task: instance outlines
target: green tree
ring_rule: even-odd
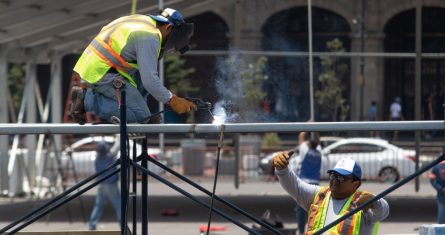
[[[267,79],[266,70],[267,58],[263,56],[258,58],[257,60],[252,63],[244,63],[244,60],[236,56],[231,56],[224,61],[224,67],[227,71],[226,76],[219,89],[219,92],[222,93],[223,98],[230,107],[230,112],[239,114],[238,119],[241,121],[254,121],[258,119],[258,114],[261,113],[261,101],[266,97],[266,93],[262,89],[262,85]]]
[[[22,96],[24,91],[25,83],[25,72],[22,64],[11,64],[8,71],[8,84],[14,109],[17,112],[19,109],[21,101]],[[17,113],[13,114],[17,116]]]
[[[199,88],[194,86],[191,81],[191,75],[195,73],[195,68],[186,68],[185,66],[186,60],[177,55],[167,55],[164,60],[165,64],[165,78],[169,88],[173,93],[179,96],[184,97],[188,97],[191,92],[195,92],[199,90]],[[194,113],[193,112],[186,114],[187,118],[186,123],[194,123]]]
[[[349,111],[349,107],[347,100],[344,96],[345,84],[349,70],[348,66],[344,60],[338,57],[323,56],[321,60],[322,71],[318,77],[319,84],[321,88],[315,92],[315,97],[323,112],[332,117],[332,121],[337,121],[338,117],[342,121],[344,121],[348,115]],[[327,46],[330,52],[344,52],[343,43],[337,38],[327,42]]]
[[[261,147],[263,148],[267,148],[276,147],[280,146],[281,142],[281,140],[277,133],[273,132],[275,133],[265,133],[262,138],[261,143]]]

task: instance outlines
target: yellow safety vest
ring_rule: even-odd
[[[91,84],[97,83],[109,70],[111,67],[115,69],[135,87],[137,87],[136,83],[130,75],[133,72],[138,69],[137,64],[125,61],[120,54],[127,42],[129,36],[132,32],[141,31],[147,32],[158,38],[159,42],[158,57],[160,52],[162,38],[162,34],[156,26],[156,21],[150,17],[145,15],[130,15],[115,20],[104,27],[92,41],[82,54],[74,67],[74,71],[78,73],[82,79]]]
[[[310,235],[314,233],[324,227],[327,213],[328,205],[330,198],[331,193],[329,187],[325,186],[320,189],[315,196],[308,212],[307,235]],[[330,235],[359,235],[361,219],[363,213],[364,212],[360,211],[349,217],[327,231],[326,233]],[[358,205],[357,204],[359,198],[362,193],[361,191],[357,191],[349,197],[340,212],[338,216],[339,217],[343,216],[351,210],[355,209]],[[373,234],[377,234],[378,228],[378,223],[376,223],[373,229]]]

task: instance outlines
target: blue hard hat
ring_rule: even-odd
[[[179,23],[183,23],[185,22],[181,13],[178,11],[171,8],[167,8],[163,10],[157,15],[148,15],[152,18],[157,21],[171,24],[174,26],[175,26]]]

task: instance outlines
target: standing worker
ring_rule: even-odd
[[[354,160],[347,158],[343,158],[337,163],[333,169],[328,170],[329,176],[329,186],[322,187],[306,183],[299,178],[294,172],[289,170],[288,166],[289,162],[289,157],[287,152],[277,152],[273,158],[272,163],[276,169],[276,173],[282,186],[292,197],[296,202],[308,212],[308,220],[307,231],[310,235],[334,221],[341,216],[370,200],[374,196],[371,192],[357,190],[361,184],[361,168]],[[387,201],[381,198],[338,224],[327,231],[327,234],[339,234],[366,235],[377,234],[378,226],[378,222],[386,218],[389,213],[389,207]]]
[[[299,161],[297,169],[297,174],[301,180],[307,183],[315,185],[319,185],[320,180],[321,156],[321,149],[319,137],[319,134],[314,132],[310,133],[300,132],[299,137]],[[306,223],[307,213],[304,209],[297,204],[296,209],[297,221],[299,234],[304,234],[305,230]],[[309,138],[305,137],[309,134]]]
[[[85,112],[92,112],[105,121],[111,121],[112,116],[119,117],[120,93],[122,89],[126,91],[127,121],[131,123],[150,123],[150,112],[147,106],[146,97],[150,94],[159,101],[169,106],[175,112],[180,114],[198,109],[194,103],[173,94],[162,84],[158,76],[158,60],[162,58],[165,52],[179,52],[183,54],[189,49],[188,44],[194,30],[194,23],[186,23],[180,12],[170,8],[166,8],[158,15],[132,15],[119,18],[106,25],[86,48],[74,67],[73,78],[78,84],[72,88],[72,96],[70,113],[72,118],[81,125],[86,121]]]
[[[433,168],[429,177],[432,185],[435,189],[437,192],[437,223],[440,224],[445,224],[445,161],[442,161],[442,162],[435,166]]]
[[[89,230],[96,230],[97,223],[100,219],[102,215],[104,207],[105,199],[108,198],[112,205],[115,211],[117,220],[120,224],[121,218],[121,200],[120,193],[118,185],[118,176],[115,174],[110,177],[104,181],[100,183],[98,189],[96,197],[95,205],[91,213],[89,223]],[[119,137],[109,151],[108,146],[104,141],[96,143],[96,152],[95,167],[96,173],[100,172],[104,170],[114,163],[115,157],[119,150]],[[112,172],[116,168],[112,168],[102,174],[98,176],[98,180],[104,179],[106,175]]]

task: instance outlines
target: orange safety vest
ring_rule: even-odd
[[[127,42],[129,36],[132,32],[141,31],[147,32],[158,39],[159,43],[158,56],[160,51],[162,38],[160,31],[156,27],[156,22],[151,17],[144,15],[131,15],[117,19],[104,27],[88,46],[80,57],[75,66],[74,69],[80,76],[84,80],[91,84],[98,82],[109,70],[110,68],[114,68],[135,87],[137,87],[136,83],[130,75],[133,72],[138,69],[138,64],[128,62],[120,55]]]
[[[325,186],[320,189],[315,196],[308,212],[308,217],[307,230],[308,232],[304,234],[310,235],[314,233],[324,227],[326,218],[327,211],[331,193],[328,186]],[[327,231],[326,233],[330,235],[359,235],[361,219],[363,213],[364,212],[360,211],[349,217]],[[357,191],[350,196],[340,211],[338,218],[344,215],[358,206],[357,203],[359,198],[362,193],[361,191]]]

